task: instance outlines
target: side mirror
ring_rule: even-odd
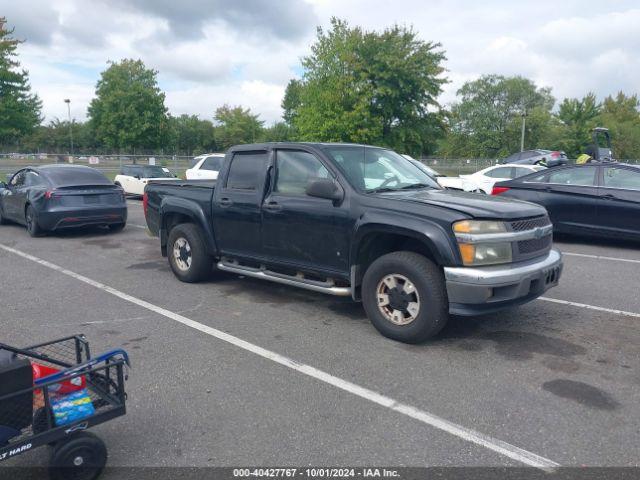
[[[328,178],[314,178],[308,182],[306,189],[306,193],[308,196],[327,199],[337,201],[342,200],[344,193],[342,188],[335,180]]]

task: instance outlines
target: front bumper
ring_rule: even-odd
[[[449,302],[449,313],[457,315],[474,315],[491,312],[528,302],[536,298],[552,287],[558,284],[563,265],[561,252],[552,249],[546,257],[516,264],[491,266],[487,267],[445,267],[444,271]]]

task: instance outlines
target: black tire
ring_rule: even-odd
[[[36,215],[35,211],[31,205],[28,205],[25,212],[25,221],[26,227],[28,232],[31,237],[37,237],[42,235],[43,231],[38,224]]]
[[[412,252],[400,251],[384,255],[375,260],[366,271],[363,279],[362,290],[363,305],[368,317],[376,329],[383,335],[389,338],[406,343],[420,343],[439,333],[448,321],[448,303],[443,273],[434,263],[422,255]],[[393,289],[382,281],[391,276]],[[381,302],[388,301],[388,305],[379,306],[378,297],[380,293]],[[404,292],[406,283],[410,283],[407,288],[411,293]]]
[[[49,476],[51,480],[95,480],[100,474],[106,465],[107,457],[107,450],[103,441],[91,433],[87,432],[78,432],[68,439],[57,443],[54,447],[50,458],[49,471]]]
[[[127,223],[120,223],[116,224],[112,224],[108,225],[109,230],[113,233],[117,233],[122,231],[125,228],[126,224]]]
[[[208,254],[205,242],[202,237],[200,228],[193,224],[189,223],[184,223],[174,226],[169,233],[167,247],[168,260],[171,268],[175,276],[183,282],[192,283],[198,282],[206,278],[210,275],[212,268],[212,257]],[[174,252],[177,248],[178,253]]]
[[[4,216],[2,210],[1,206],[0,208],[0,225],[4,225],[8,223],[8,222]]]

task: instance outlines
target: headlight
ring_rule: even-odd
[[[459,249],[464,265],[470,266],[489,265],[507,263],[512,262],[512,250],[511,243],[479,244],[473,244],[459,243]]]
[[[490,265],[508,263],[512,262],[512,249],[511,242],[498,238],[492,241],[494,236],[499,237],[508,232],[503,222],[495,221],[486,221],[464,220],[453,224],[453,228],[458,244],[459,249],[464,265],[469,266]]]

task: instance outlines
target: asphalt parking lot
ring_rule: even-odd
[[[473,318],[454,317],[439,337],[423,345],[405,345],[384,338],[370,325],[361,306],[350,301],[218,272],[207,282],[190,286],[177,281],[160,255],[158,240],[147,235],[140,201],[129,200],[129,226],[117,235],[98,228],[31,239],[21,226],[0,226],[2,342],[23,345],[85,332],[95,352],[123,345],[132,358],[127,416],[95,428],[108,445],[110,466],[284,466],[288,465],[487,466],[519,466],[537,457],[555,464],[577,466],[638,466],[638,436],[640,432],[640,244],[561,238],[555,244],[566,254],[563,281],[542,299],[505,312]],[[41,449],[6,462],[12,465],[45,464],[47,451]],[[224,334],[247,343],[228,341]]]

